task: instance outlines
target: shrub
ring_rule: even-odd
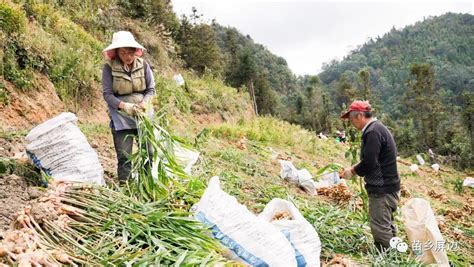
[[[3,69],[3,74],[6,80],[11,82],[20,89],[24,89],[31,86],[32,80],[32,74],[26,67],[28,66],[19,66],[17,58],[17,54],[18,48],[14,43],[8,42],[4,47],[4,52],[2,65]]]
[[[190,87],[193,101],[193,108],[198,109],[197,113],[228,112],[232,114],[243,114],[249,106],[249,99],[247,94],[240,94],[233,88],[226,86],[221,79],[214,77],[212,74],[208,73],[200,79],[194,79],[188,76],[185,79]]]
[[[22,9],[17,5],[3,1],[0,5],[0,31],[2,47],[0,47],[2,53],[1,74],[4,78],[20,88],[25,88],[31,85],[31,75],[26,68],[27,58],[17,55],[23,51],[18,47],[16,43],[20,35],[25,32],[26,26],[26,16]],[[1,100],[5,104],[7,100],[6,93],[2,93]]]
[[[9,97],[8,93],[5,89],[5,87],[3,83],[0,83],[0,105],[8,105],[9,103]]]
[[[183,88],[176,85],[173,81],[165,79],[160,75],[155,77],[155,82],[156,98],[158,102],[158,107],[162,108],[168,105],[173,105],[177,107],[181,112],[185,113],[189,113],[191,110],[191,100],[189,94],[185,92]]]
[[[26,16],[22,9],[19,6],[9,3],[2,2],[4,3],[0,3],[0,28],[5,34],[10,35],[16,33],[23,33],[25,30],[26,20]]]
[[[37,54],[41,54],[48,61],[47,70],[50,80],[52,81],[59,96],[68,105],[74,105],[73,109],[77,108],[85,97],[90,96],[97,86],[97,82],[100,80],[99,71],[102,62],[100,52],[103,46],[103,44],[90,35],[82,28],[67,18],[63,17],[52,5],[33,3],[28,6],[37,20],[44,27],[37,29],[36,33],[31,33],[32,39],[29,43],[33,48]],[[51,52],[45,52],[41,50],[46,50]]]
[[[153,24],[162,24],[168,31],[174,32],[178,30],[179,26],[179,21],[176,15],[173,11],[171,1],[160,0],[150,1],[139,1],[123,0],[119,0],[118,3],[121,8],[123,13],[128,16],[132,18],[139,19],[143,19]]]
[[[39,4],[31,4],[29,5],[29,9],[32,14],[39,23],[46,28],[48,28],[56,24],[60,17],[58,13],[54,11],[53,7],[47,4],[41,4],[37,3]]]

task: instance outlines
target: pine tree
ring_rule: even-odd
[[[407,89],[404,100],[409,112],[415,123],[415,129],[417,129],[420,143],[416,147],[419,149],[424,149],[430,147],[436,147],[438,142],[437,134],[438,122],[441,109],[441,104],[439,98],[439,92],[436,87],[435,74],[433,68],[428,64],[413,64],[410,68],[411,79],[407,83]]]
[[[361,91],[359,95],[359,99],[366,100],[368,100],[371,105],[373,110],[376,112],[380,111],[380,105],[379,107],[380,100],[378,96],[372,91],[371,82],[370,72],[368,68],[364,68],[358,72],[358,78],[360,85]]]
[[[237,72],[237,82],[238,80],[237,86],[246,85],[251,81],[253,82],[256,79],[257,75],[257,68],[256,66],[254,57],[252,52],[250,48],[245,48],[241,53],[239,57]]]
[[[373,102],[372,99],[371,89],[370,84],[370,74],[368,70],[369,69],[361,69],[358,74],[362,87],[362,95],[361,95],[363,100],[367,100],[371,103]]]
[[[320,118],[320,124],[322,128],[321,130],[326,131],[329,133],[332,132],[332,126],[330,118],[331,109],[330,109],[328,97],[327,93],[323,93],[322,96],[322,107]]]
[[[256,87],[254,83],[256,79],[257,75],[257,70],[254,57],[250,48],[245,48],[241,53],[239,57],[238,65],[234,78],[235,84],[239,89],[243,84],[247,88],[253,105],[255,114],[258,116],[259,112],[258,113],[259,107],[257,102],[257,98]],[[264,84],[260,86],[265,86]]]
[[[310,129],[314,131],[321,128],[318,117],[318,103],[318,94],[320,81],[318,77],[316,76],[311,76],[309,79],[309,83],[306,89],[306,95],[307,99],[306,103],[307,107],[306,114],[305,113],[307,123]]]
[[[349,101],[355,100],[355,90],[352,85],[350,81],[348,73],[343,73],[340,78],[339,81],[339,85],[338,90],[336,94],[336,102],[338,106],[339,106],[341,110],[343,109],[343,105],[347,105],[351,102]]]
[[[255,81],[255,91],[256,103],[258,107],[259,114],[263,114],[274,115],[276,111],[277,99],[275,92],[271,89],[267,78],[263,75],[259,75]]]
[[[462,94],[463,105],[462,106],[462,119],[463,123],[468,131],[468,134],[470,138],[471,146],[471,155],[470,162],[474,163],[474,162],[472,162],[474,159],[473,152],[474,154],[474,93],[472,92],[467,91]]]
[[[214,30],[211,26],[204,23],[199,23],[199,19],[203,16],[198,14],[196,9],[193,6],[193,13],[191,16],[191,21],[184,15],[182,16],[180,28],[177,34],[176,40],[179,45],[179,54],[185,62],[185,66],[194,70],[199,74],[203,74],[207,69],[218,73],[222,71],[222,64],[220,48],[218,47]]]

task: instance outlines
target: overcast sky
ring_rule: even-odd
[[[171,0],[175,11],[179,15],[183,14],[189,15],[193,6],[197,8],[199,14],[203,14],[205,21],[209,22],[215,18],[220,25],[236,27],[241,33],[250,35],[254,41],[265,46],[273,53],[286,59],[291,70],[298,75],[310,74],[314,75],[321,71],[322,64],[333,59],[342,59],[351,50],[364,43],[368,38],[380,36],[387,32],[394,26],[398,29],[421,20],[425,17],[440,15],[448,12],[473,14],[474,1],[419,1],[399,0],[395,3],[386,1],[357,2],[348,0],[336,2],[309,0],[216,0]]]

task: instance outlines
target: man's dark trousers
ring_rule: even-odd
[[[395,226],[393,213],[397,210],[397,207],[399,199],[399,190],[398,192],[379,194],[369,194],[369,215],[370,227],[374,240],[376,247],[380,249],[383,248],[388,248],[391,246],[389,242],[392,237],[396,236],[397,231]]]

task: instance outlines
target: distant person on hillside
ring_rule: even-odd
[[[131,170],[131,164],[128,160],[128,156],[132,153],[133,140],[133,136],[137,137],[137,126],[134,116],[139,112],[146,112],[151,119],[153,116],[153,110],[150,102],[155,92],[155,84],[153,74],[150,65],[141,58],[145,48],[137,42],[132,34],[127,31],[118,31],[113,34],[112,43],[103,50],[103,54],[106,60],[102,72],[102,78],[103,96],[108,106],[111,130],[118,162],[117,167],[117,173],[120,183],[123,184],[129,179]],[[153,149],[149,145],[147,148],[151,159]]]
[[[347,142],[346,141],[346,136],[345,131],[342,131],[340,137],[340,141],[343,143]]]
[[[327,140],[329,138],[322,132],[320,132],[318,136],[319,138],[323,140]]]
[[[336,130],[336,142],[339,143],[345,143],[346,139],[346,136],[344,131],[342,131],[342,132],[338,130],[337,132]]]
[[[396,228],[393,219],[393,214],[397,209],[400,191],[400,179],[398,174],[396,158],[397,154],[397,148],[391,133],[382,123],[373,117],[371,106],[368,101],[354,101],[349,107],[347,111],[340,118],[349,119],[354,127],[362,131],[360,162],[341,171],[340,176],[345,179],[349,179],[356,174],[364,177],[365,185],[369,198],[369,218],[371,231],[375,242],[375,246],[380,250],[385,249],[390,247],[389,240],[396,235]]]
[[[430,147],[428,150],[429,159],[431,164],[435,164],[435,155],[432,149]]]

